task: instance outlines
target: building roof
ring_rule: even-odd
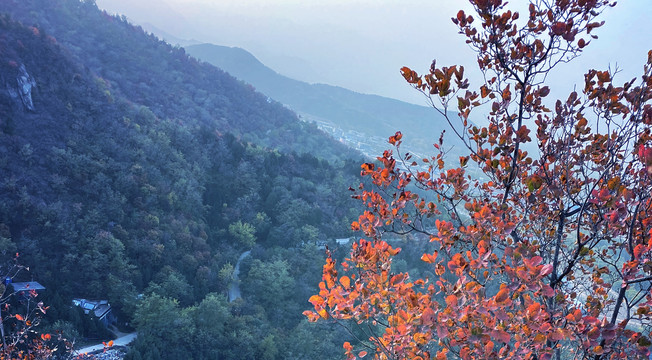
[[[345,245],[349,243],[352,239],[351,237],[347,238],[343,238],[335,239],[335,240],[338,245]]]
[[[108,300],[92,300],[77,298],[73,300],[73,305],[79,306],[83,309],[85,314],[88,314],[92,311],[95,316],[100,319],[104,318],[111,310],[111,306],[108,302]]]
[[[15,292],[28,291],[34,290],[35,291],[45,290],[45,287],[43,286],[39,283],[35,281],[31,281],[29,282],[14,282],[10,284],[13,286]]]

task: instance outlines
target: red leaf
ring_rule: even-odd
[[[393,136],[390,136],[389,139],[389,143],[393,145],[396,145],[397,141],[399,144],[402,137],[402,133],[399,131],[400,132],[395,132],[397,133]]]
[[[553,266],[552,264],[547,264],[542,267],[539,275],[542,277],[549,275],[551,272],[552,274]]]
[[[502,342],[502,343],[509,344],[511,338],[509,334],[506,332],[502,330],[492,330],[491,335],[493,338],[498,340]]]
[[[490,92],[489,88],[485,85],[482,85],[480,91],[481,89],[481,97],[484,98],[488,96]]]
[[[565,31],[566,33],[566,23],[562,22],[556,22],[551,28],[551,32],[555,35],[562,35]]]

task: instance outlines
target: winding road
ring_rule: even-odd
[[[233,272],[231,282],[228,293],[228,301],[231,302],[241,297],[241,294],[239,284],[239,278],[240,264],[246,257],[250,255],[250,251],[244,251],[239,257]],[[113,346],[125,346],[132,342],[138,335],[135,333],[123,334],[121,333],[119,337],[114,340]],[[75,354],[85,354],[104,349],[104,344],[101,343],[75,350]]]
[[[121,336],[114,340],[113,346],[125,346],[132,342],[137,336],[137,332],[126,334]],[[75,354],[85,354],[104,349],[104,344],[100,343],[95,345],[89,346],[79,349],[75,350]]]
[[[228,295],[228,301],[231,302],[239,298],[241,298],[241,294],[239,286],[239,280],[238,278],[240,265],[243,259],[250,255],[250,251],[245,251],[239,257],[232,275],[232,280],[229,288]]]

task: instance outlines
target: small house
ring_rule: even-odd
[[[107,327],[111,324],[115,324],[117,322],[117,318],[115,316],[112,312],[111,306],[107,300],[90,300],[81,298],[73,299],[73,305],[81,307],[86,315],[93,315],[96,317]]]

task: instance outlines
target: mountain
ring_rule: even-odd
[[[216,66],[242,80],[255,86],[257,90],[286,105],[307,120],[316,122],[324,129],[339,137],[349,140],[352,145],[357,146],[369,156],[378,156],[387,145],[386,140],[389,136],[400,130],[409,144],[409,151],[421,154],[429,154],[433,152],[432,144],[437,142],[443,130],[448,129],[448,125],[443,117],[431,108],[407,103],[385,97],[358,93],[339,87],[322,84],[311,84],[295,80],[277,73],[260,62],[255,56],[243,49],[235,47],[228,47],[211,44],[186,45],[186,50],[189,54]],[[448,131],[445,135],[446,144],[459,146],[461,142]]]
[[[17,252],[19,262],[31,271],[19,274],[15,281],[36,279],[48,289],[42,299],[50,308],[37,331],[66,331],[71,337],[98,337],[99,328],[70,306],[71,298],[108,299],[119,317],[119,327],[135,326],[140,333],[129,359],[236,359],[295,358],[337,358],[344,335],[329,327],[310,329],[300,313],[308,307],[307,298],[317,290],[324,254],[315,244],[351,236],[350,224],[359,211],[346,190],[359,181],[360,155],[324,134],[316,126],[299,120],[293,112],[211,65],[199,62],[120,17],[101,12],[92,1],[62,0],[7,0],[0,2],[0,218],[0,271],[5,271]],[[233,267],[241,253],[251,248],[251,256],[239,266],[243,300],[226,303]],[[293,344],[298,338],[310,342],[315,330],[321,344],[313,348]],[[12,310],[25,305],[17,301]]]
[[[183,40],[171,37],[171,35],[162,31],[159,24],[164,24],[168,32],[176,34],[181,37],[191,34],[201,33],[195,24],[177,11],[165,0],[157,0],[155,7],[150,3],[146,2],[126,0],[96,0],[94,1],[100,9],[106,9],[107,12],[112,15],[128,14],[127,18],[129,22],[140,25],[148,32],[153,32],[164,39],[172,45],[177,45],[179,40],[185,44],[193,43],[193,40]]]
[[[38,25],[39,29],[52,36],[69,51],[74,60],[93,71],[105,84],[107,91],[114,95],[121,95],[134,102],[148,107],[157,117],[175,119],[191,126],[210,124],[217,127],[219,131],[232,133],[246,141],[285,151],[308,152],[315,154],[315,149],[324,149],[316,155],[329,159],[355,157],[354,153],[342,145],[323,136],[316,127],[304,122],[296,121],[296,115],[268,98],[245,86],[221,70],[198,62],[187,56],[183,48],[173,47],[135,26],[128,24],[125,19],[99,11],[92,1],[70,1],[74,4],[63,8],[58,1],[32,0],[8,0],[0,2],[0,9],[25,24]],[[33,8],[38,9],[35,14],[30,14]],[[310,141],[325,142],[315,145]]]

